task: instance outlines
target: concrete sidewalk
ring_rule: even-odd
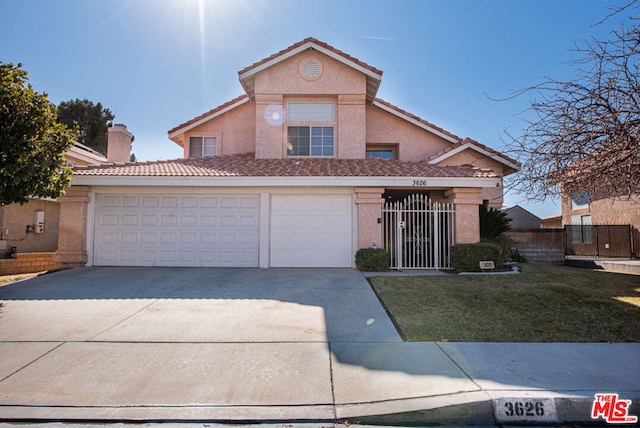
[[[335,423],[341,421],[370,424],[465,424],[589,422],[594,393],[611,392],[633,401],[628,414],[640,416],[640,344],[403,343],[361,273],[347,269],[205,269],[85,268],[53,273],[0,289],[0,421],[195,421],[249,423]]]

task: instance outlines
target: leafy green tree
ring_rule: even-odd
[[[74,142],[77,133],[58,122],[56,106],[49,102],[47,94],[36,92],[28,81],[28,73],[21,68],[22,64],[15,65],[11,63],[0,62],[0,206],[17,202],[22,203],[27,202],[30,196],[58,198],[71,180],[71,170],[67,168],[64,154]]]
[[[104,108],[100,102],[96,104],[89,100],[77,99],[61,102],[58,108],[58,120],[69,127],[79,131],[79,135],[78,142],[99,152],[105,155],[107,154],[108,134],[108,128],[112,123],[115,116],[108,108]]]

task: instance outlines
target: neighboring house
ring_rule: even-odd
[[[640,196],[626,197],[613,197],[594,195],[589,192],[580,192],[564,196],[562,199],[562,220],[564,225],[630,225],[638,229],[640,228]]]
[[[562,221],[564,226],[573,226],[570,231],[571,235],[568,239],[568,244],[572,244],[571,253],[591,252],[595,255],[604,256],[610,255],[615,256],[633,255],[637,257],[640,250],[640,196],[631,196],[633,197],[601,195],[590,192],[577,192],[570,194],[564,195],[562,199]],[[626,226],[624,227],[604,227],[598,232],[596,226]],[[594,236],[597,232],[600,236]]]
[[[168,131],[169,138],[184,149],[183,159],[126,164],[77,167],[68,194],[62,200],[61,231],[56,260],[65,265],[283,267],[352,267],[356,250],[381,242],[384,229],[401,227],[383,220],[382,205],[416,194],[431,201],[450,203],[456,210],[446,231],[454,240],[444,242],[442,227],[429,230],[421,239],[429,245],[448,245],[479,241],[479,205],[486,201],[498,209],[502,204],[502,178],[520,168],[516,161],[473,140],[464,139],[376,97],[383,72],[314,38],[305,39],[238,72],[244,94]]]
[[[5,255],[11,247],[15,247],[18,253],[31,253],[54,252],[58,247],[58,229],[60,214],[60,203],[56,200],[45,198],[31,198],[26,204],[12,204],[0,208],[0,258]],[[90,148],[78,143],[71,147],[65,154],[68,167],[95,165],[113,161],[121,162],[125,160],[128,161],[132,136],[124,125],[115,125],[109,128],[109,152],[107,157]],[[36,227],[38,222],[43,223],[41,227]]]
[[[539,229],[541,226],[541,219],[535,215],[524,209],[518,205],[514,205],[516,206],[502,208],[501,211],[507,215],[507,218],[511,219],[510,224],[511,230],[534,229]]]
[[[555,215],[542,218],[541,221],[541,228],[548,229],[560,229],[563,227],[562,220],[562,216],[560,213],[559,215]]]

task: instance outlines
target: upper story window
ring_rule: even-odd
[[[393,159],[394,159],[394,152],[392,149],[388,149],[370,150],[366,149],[366,157],[369,158]]]
[[[288,120],[290,122],[334,122],[334,103],[330,102],[289,102],[287,106]]]
[[[365,151],[365,157],[368,158],[393,159],[397,159],[397,145],[391,144],[367,144]]]
[[[334,128],[329,126],[289,126],[288,130],[289,146],[287,155],[292,156],[303,156],[326,157],[330,157],[334,155]]]
[[[292,156],[334,157],[335,136],[334,133],[335,111],[334,103],[328,102],[289,102],[287,105],[287,119],[290,125],[287,129],[288,140],[287,155]]]
[[[571,210],[585,209],[589,208],[590,194],[589,192],[580,192],[578,193],[574,193],[570,195],[571,203]]]
[[[209,157],[217,155],[217,137],[190,137],[189,144],[189,157]]]

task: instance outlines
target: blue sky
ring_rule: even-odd
[[[124,123],[135,136],[133,150],[139,160],[169,159],[181,157],[181,149],[167,138],[168,130],[243,93],[236,71],[309,36],[317,38],[385,72],[377,96],[462,137],[470,137],[490,147],[503,151],[505,142],[504,129],[516,134],[523,127],[530,95],[503,102],[492,101],[485,94],[501,99],[548,76],[568,80],[574,72],[566,63],[576,56],[571,52],[574,42],[594,37],[603,39],[627,17],[623,13],[598,26],[593,26],[611,11],[609,6],[627,4],[620,0],[327,0],[317,1],[291,0],[0,0],[0,61],[22,63],[36,91],[48,93],[53,103],[79,98],[101,103],[116,115],[115,123]],[[525,195],[507,195],[505,205],[519,204],[540,217],[560,213],[559,203],[528,203]]]

